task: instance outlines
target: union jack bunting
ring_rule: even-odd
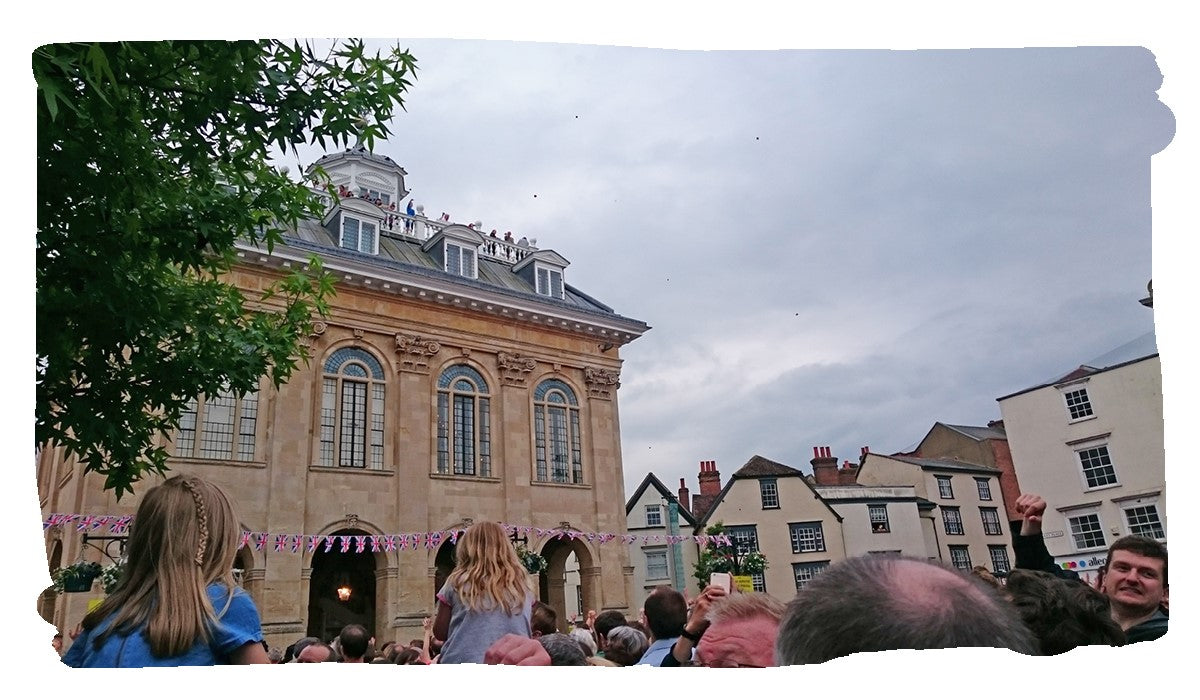
[[[324,551],[327,553],[331,551],[336,539],[332,536],[325,536],[325,546]]]
[[[252,533],[248,531],[242,531],[240,543],[238,549],[245,547],[251,542]]]
[[[310,553],[314,552],[317,545],[321,540],[323,536],[317,535],[311,535],[307,537],[307,551]]]
[[[298,552],[301,545],[302,535],[290,535],[289,539],[291,542],[291,551],[294,553]]]
[[[341,544],[340,551],[344,553],[348,552],[349,550],[351,540],[350,536],[341,535],[343,536],[339,536]]]
[[[355,550],[357,553],[361,553],[365,551],[366,536],[362,535],[354,536],[355,542]]]
[[[265,548],[269,535],[269,534],[264,532],[262,533],[257,533],[256,550],[261,551]]]
[[[274,550],[280,553],[284,549],[286,542],[287,535],[280,534],[275,536],[274,541]]]

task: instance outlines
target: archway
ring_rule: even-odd
[[[564,630],[569,619],[567,612],[582,603],[584,610],[591,608],[595,609],[598,601],[595,588],[596,579],[592,553],[583,542],[566,538],[556,538],[547,541],[543,546],[540,553],[547,560],[547,569],[539,575],[539,599],[552,607],[557,612],[560,630]],[[568,560],[574,558],[578,563],[572,562],[571,568],[579,572],[579,591],[572,590],[573,605],[567,605],[566,577],[568,565]]]
[[[342,529],[331,534],[336,540],[334,546],[327,552],[322,544],[313,554],[309,590],[307,634],[328,641],[337,635],[345,625],[355,623],[362,625],[374,636],[376,601],[376,555],[367,548],[357,553],[354,539],[350,539],[349,551],[343,552],[340,536],[351,537],[370,534],[358,529]]]

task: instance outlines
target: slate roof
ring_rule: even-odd
[[[740,480],[747,480],[773,476],[778,477],[797,477],[840,523],[843,519],[817,492],[805,477],[803,473],[796,469],[762,457],[755,454],[745,465],[734,473],[722,489],[706,506],[702,513],[697,512],[697,534],[703,525],[707,524],[734,483]]]
[[[992,439],[1007,440],[1006,433],[1002,430],[985,426],[968,426],[945,424],[943,423],[944,426],[978,441]]]
[[[331,161],[337,160],[347,155],[357,155],[362,157],[390,167],[400,169],[403,173],[403,169],[393,160],[388,156],[376,154],[367,148],[361,142],[343,151],[324,155],[315,161],[309,168],[327,163]]]
[[[626,503],[626,516],[630,514],[634,506],[641,498],[647,488],[653,487],[664,499],[678,500],[676,494],[670,492],[665,485],[650,471]],[[690,526],[694,528],[697,524],[695,518],[691,513],[686,505],[679,502],[679,516]]]
[[[887,458],[916,465],[928,471],[951,471],[994,474],[998,475],[1002,473],[1000,469],[948,459],[934,459],[919,457],[888,455],[880,455]]]
[[[648,327],[643,322],[616,314],[613,309],[569,284],[564,284],[564,299],[557,299],[537,294],[533,286],[522,277],[512,271],[509,264],[481,256],[477,258],[478,279],[474,280],[445,272],[432,256],[423,250],[420,242],[385,232],[380,236],[379,255],[373,255],[339,247],[332,234],[319,221],[302,220],[293,235],[283,236],[287,245],[319,254],[325,258],[340,258],[367,263],[390,269],[487,291],[503,293],[507,295],[595,315],[609,319],[618,319]]]
[[[1111,370],[1158,355],[1155,333],[1151,331],[1109,351],[1067,372],[1039,384],[998,398],[998,402],[1015,396],[1056,384]]]

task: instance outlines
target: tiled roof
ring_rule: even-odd
[[[986,466],[946,459],[935,459],[916,457],[890,455],[886,458],[917,465],[927,470],[978,472],[1000,474],[1002,470]]]
[[[743,478],[752,478],[774,476],[802,476],[802,473],[798,470],[774,461],[755,455],[742,467],[732,475],[732,479]]]
[[[677,500],[677,495],[670,492],[665,485],[650,471],[626,503],[626,515],[628,516],[635,504],[639,501],[646,489],[652,487],[665,499],[672,499]],[[689,526],[695,527],[696,522],[686,504],[679,503],[679,515]]]

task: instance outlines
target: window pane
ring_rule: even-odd
[[[942,477],[936,477],[939,490],[940,497],[948,499],[953,498],[953,492],[950,477]]]
[[[374,223],[362,222],[360,232],[359,251],[364,253],[373,254],[375,253],[376,225]]]
[[[1107,446],[1103,445],[1079,451],[1078,454],[1086,481],[1089,488],[1094,488],[1118,483],[1115,471],[1111,462]]]
[[[949,508],[943,507],[942,512],[945,531],[947,535],[962,535],[964,532],[960,513],[958,508]]]
[[[446,243],[446,271],[457,275],[461,275],[461,249],[457,246]]]
[[[800,523],[790,525],[790,530],[793,553],[824,551],[823,531],[821,523]]]
[[[355,218],[343,216],[342,239],[341,244],[343,248],[358,250],[359,246],[359,221]]]
[[[567,483],[569,477],[568,470],[568,449],[567,416],[565,408],[553,406],[549,409],[550,425],[550,434],[551,480],[558,483]]]
[[[1137,506],[1125,509],[1125,513],[1131,534],[1158,539],[1165,539],[1165,532],[1163,528],[1155,505],[1151,504],[1143,506]]]
[[[179,418],[179,431],[175,443],[176,456],[189,457],[193,455],[195,440],[198,404],[196,399],[190,399]]]
[[[1074,420],[1092,415],[1093,413],[1086,389],[1079,389],[1079,390],[1068,392],[1064,395],[1071,419]]]
[[[240,401],[239,438],[238,459],[244,461],[254,460],[257,409],[258,397],[257,390],[244,395]]]
[[[646,505],[646,525],[650,527],[662,526],[661,507],[657,505]]]
[[[365,467],[366,394],[366,384],[362,382],[343,380],[342,387],[339,450],[339,466],[354,467]]]
[[[1100,548],[1106,546],[1104,534],[1097,514],[1088,514],[1081,516],[1068,518],[1070,529],[1077,549]]]
[[[998,574],[1010,571],[1011,567],[1006,547],[1003,546],[989,545],[989,553],[991,560],[993,572]]]
[[[877,533],[885,533],[890,532],[890,526],[888,518],[886,505],[869,505],[869,514],[872,532]]]
[[[775,508],[779,507],[778,493],[777,488],[777,482],[773,480],[760,480],[760,492],[762,508]]]
[[[534,419],[535,425],[535,446],[536,480],[543,482],[548,481],[548,470],[546,450],[545,423],[545,410],[544,406],[539,405],[535,407]]]
[[[216,396],[207,398],[204,402],[202,414],[199,456],[205,458],[232,459],[235,399],[230,393],[222,392]]]
[[[447,474],[449,470],[449,394],[439,392],[438,397],[437,449],[437,467],[438,473]]]
[[[951,565],[958,569],[969,570],[972,568],[968,547],[966,546],[950,546],[949,549],[951,557]]]
[[[669,577],[667,554],[665,550],[646,551],[647,573],[647,579],[664,579]]]
[[[336,408],[336,380],[332,378],[325,378],[322,397],[320,432],[320,452],[319,463],[323,466],[333,466],[333,450]]]
[[[977,478],[976,480],[979,499],[983,501],[989,501],[993,499],[990,492],[990,484],[988,480]]]

